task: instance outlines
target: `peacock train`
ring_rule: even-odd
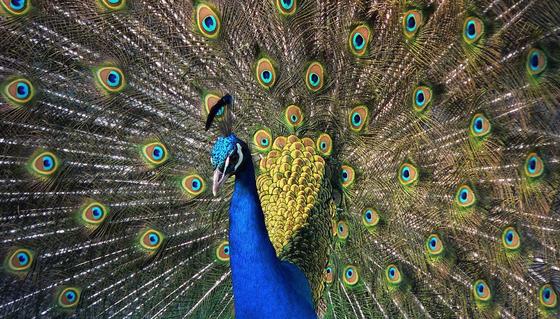
[[[328,318],[560,318],[560,0],[0,0],[0,318]]]

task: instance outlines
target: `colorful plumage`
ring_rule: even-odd
[[[0,317],[159,318],[551,318],[560,317],[560,167],[560,45],[560,2],[553,0],[390,0],[376,1],[310,0],[160,0],[0,0],[0,278]]]

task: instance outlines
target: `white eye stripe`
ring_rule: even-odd
[[[230,159],[229,155],[226,159],[224,166],[223,174],[222,178],[223,180],[223,176],[224,178],[226,171],[227,173],[227,169],[229,165]]]
[[[239,143],[236,144],[237,148],[238,160],[234,167],[235,172],[236,171],[243,161],[243,155],[242,148]]]

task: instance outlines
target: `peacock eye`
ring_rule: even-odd
[[[324,133],[319,136],[319,137],[316,142],[316,145],[317,149],[321,155],[326,156],[327,156],[331,155],[332,151],[332,140],[329,134]]]
[[[96,79],[99,84],[106,92],[113,93],[119,92],[123,90],[125,86],[125,78],[123,72],[119,68],[113,67],[101,67],[96,70]]]
[[[58,303],[60,307],[65,308],[71,308],[75,307],[78,303],[80,298],[80,290],[77,288],[69,287],[64,289],[63,289],[59,292],[58,297]]]
[[[369,112],[366,106],[358,106],[351,110],[349,119],[350,125],[350,129],[355,132],[360,132],[365,126],[368,116]]]
[[[324,69],[323,65],[318,62],[314,62],[309,65],[306,74],[306,79],[305,77],[307,87],[310,91],[315,92],[319,91],[323,87],[324,73]]]
[[[502,233],[502,243],[504,247],[508,250],[517,250],[520,246],[521,244],[519,235],[515,228],[511,227],[506,227]]]
[[[376,226],[379,222],[379,215],[377,211],[375,209],[371,208],[366,208],[363,213],[362,222],[363,222],[365,226],[370,227]]]
[[[215,11],[209,6],[202,3],[197,6],[196,12],[196,16],[197,26],[200,32],[206,37],[213,39],[219,35],[221,22],[219,17]]]
[[[30,257],[28,256],[30,255],[25,252],[21,252],[17,254],[14,259],[16,259],[18,265],[21,267],[27,266],[29,263]]]
[[[169,155],[167,150],[164,144],[159,142],[155,142],[146,144],[142,148],[142,154],[147,163],[153,166],[157,166],[162,164],[167,161]]]
[[[328,284],[332,284],[332,283],[334,280],[334,270],[332,266],[327,266],[324,270],[324,281]]]
[[[253,143],[256,148],[256,150],[262,153],[265,153],[270,151],[272,147],[272,136],[269,130],[267,129],[261,129],[257,131],[256,131],[253,136]]]
[[[557,307],[558,303],[558,296],[555,290],[551,284],[544,284],[539,290],[539,300],[542,306],[543,306],[548,309],[553,309]]]
[[[67,291],[64,295],[64,299],[65,297],[68,302],[75,302],[76,298],[77,298],[77,294],[73,291]]]
[[[30,2],[27,0],[0,0],[0,4],[4,11],[11,15],[16,16],[20,16],[25,14],[29,12],[30,6]]]
[[[411,10],[404,13],[403,18],[403,30],[406,37],[410,39],[410,38],[414,37],[417,32],[419,28],[423,23],[423,16],[421,12],[417,10]]]
[[[276,6],[278,11],[283,15],[287,16],[292,15],[295,13],[297,5],[296,0],[276,0]]]
[[[526,157],[524,168],[526,176],[530,177],[531,178],[537,178],[541,176],[544,172],[545,165],[542,159],[537,153],[533,152]]]
[[[182,185],[183,190],[189,194],[190,195],[195,196],[199,195],[205,191],[206,187],[205,181],[199,175],[195,174],[191,175],[189,175],[183,178],[181,185]]]
[[[163,241],[163,237],[164,238],[162,233],[156,230],[152,229],[147,229],[141,233],[140,238],[140,245],[146,250],[150,252],[157,250],[161,245]]]
[[[151,153],[153,160],[158,161],[159,161],[163,158],[165,154],[164,150],[162,146],[157,145],[155,146],[154,146],[152,151]]]
[[[413,165],[409,163],[403,163],[399,169],[399,176],[398,174],[399,181],[403,186],[407,186],[411,185],[417,181],[418,179],[418,173],[417,168]]]
[[[15,272],[24,272],[29,270],[32,265],[34,259],[34,255],[32,251],[28,249],[24,248],[20,248],[15,250],[10,254],[6,255],[6,262],[8,270]]]
[[[484,32],[484,23],[478,18],[474,17],[470,17],[465,20],[464,27],[464,32],[463,36],[466,43],[472,44],[478,41],[482,36]]]
[[[432,98],[432,89],[426,86],[420,86],[415,89],[413,96],[413,106],[414,110],[418,112],[422,112],[425,111],[431,102]]]
[[[358,271],[356,267],[352,265],[348,265],[344,268],[343,273],[343,282],[348,286],[353,286],[357,284],[359,280],[359,276]]]
[[[159,242],[159,236],[156,234],[151,234],[148,236],[148,240],[151,245],[157,245]]]
[[[303,113],[300,107],[299,107],[295,105],[291,105],[286,108],[284,115],[286,123],[287,122],[290,127],[295,128],[293,129],[300,127],[303,122]]]
[[[474,193],[472,189],[467,185],[463,185],[459,187],[459,188],[456,195],[456,200],[455,198],[457,205],[458,205],[463,208],[468,208],[475,204],[476,200],[475,194]]]
[[[387,267],[385,272],[385,276],[388,283],[392,285],[399,285],[402,281],[402,277],[400,271],[397,266],[392,264]]]
[[[344,240],[348,238],[349,232],[348,224],[344,221],[339,221],[337,224],[337,235],[339,239]]]
[[[96,206],[92,208],[92,215],[93,219],[98,220],[103,216],[103,212],[101,208],[98,206]]]
[[[257,63],[256,71],[256,75],[258,82],[263,88],[268,89],[274,85],[276,81],[276,73],[275,69],[271,60],[267,58],[261,58]]]
[[[489,120],[482,114],[477,114],[472,118],[470,128],[470,132],[474,137],[481,138],[486,136],[490,133],[492,126]]]
[[[225,263],[229,262],[230,258],[230,249],[229,242],[227,241],[222,241],[216,248],[215,252],[216,260],[220,262]]]
[[[489,286],[488,285],[484,280],[478,280],[474,283],[473,288],[474,292],[474,296],[477,301],[481,301],[483,302],[490,301],[492,297],[492,293]]]
[[[218,103],[221,98],[222,97],[215,94],[209,93],[208,93],[206,94],[205,94],[203,99],[204,101],[203,107],[206,114],[209,114],[212,107]],[[220,118],[224,114],[225,110],[225,106],[223,106],[218,112],[217,111],[216,118]]]
[[[347,165],[342,165],[341,168],[341,183],[344,188],[347,188],[353,184],[355,177],[355,172],[353,168],[351,166]]]
[[[367,51],[367,46],[370,39],[371,31],[368,26],[364,25],[359,25],[350,33],[349,38],[349,43],[351,51],[353,54],[359,57],[364,55]]]
[[[365,45],[365,41],[363,36],[361,33],[357,32],[356,32],[352,38],[352,43],[354,48],[358,50],[362,49]]]
[[[101,4],[107,9],[112,10],[118,10],[124,8],[125,4],[126,4],[126,0],[100,0]]]
[[[108,211],[107,207],[102,204],[98,202],[93,202],[83,208],[81,215],[82,220],[88,224],[97,225],[101,223],[106,219]]]
[[[54,167],[54,158],[50,155],[43,155],[40,160],[44,170],[47,171],[49,171],[53,169]]]
[[[431,234],[428,238],[426,242],[426,247],[429,255],[434,256],[440,255],[444,250],[443,242],[442,242],[440,237],[436,234]]]
[[[535,76],[539,75],[544,72],[547,66],[547,57],[543,51],[536,48],[534,48],[529,51],[527,58],[527,69],[530,75]]]
[[[49,152],[42,152],[32,158],[31,163],[31,171],[41,176],[49,176],[55,173],[58,168],[59,164],[59,160],[53,153]]]
[[[33,86],[30,81],[24,78],[19,78],[10,82],[4,87],[3,92],[4,97],[10,102],[17,106],[23,105],[29,102],[33,98],[34,94],[34,90]]]

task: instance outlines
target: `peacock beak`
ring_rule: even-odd
[[[222,185],[224,184],[227,179],[228,174],[226,173],[228,168],[230,159],[229,156],[226,159],[224,167],[222,172],[219,167],[215,169],[213,176],[213,184],[212,191],[214,196],[217,196],[217,194]]]

